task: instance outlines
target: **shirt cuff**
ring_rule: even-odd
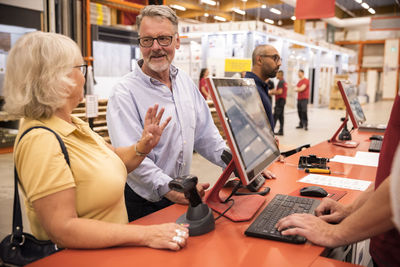
[[[158,193],[160,197],[160,199],[164,197],[164,195],[170,191],[171,190],[168,185],[169,183],[169,182],[167,183],[166,184],[159,187],[158,189]]]

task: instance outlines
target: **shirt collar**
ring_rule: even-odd
[[[141,77],[147,81],[148,81],[153,85],[161,85],[164,83],[162,83],[158,80],[149,76],[142,71],[142,67],[144,63],[144,61],[145,60],[141,59],[137,61],[137,69],[138,73]],[[170,65],[170,77],[171,81],[175,80],[178,73],[179,69],[174,66],[171,63]]]
[[[245,77],[248,78],[253,78],[255,81],[255,83],[261,85],[262,87],[266,87],[268,86],[266,82],[265,84],[265,81],[261,80],[257,75],[252,72],[246,72],[246,73]]]
[[[67,136],[77,129],[82,129],[82,130],[87,127],[88,127],[87,123],[76,117],[72,116],[71,117],[72,122],[77,126],[75,126],[58,117],[54,115],[51,118],[47,119],[42,119],[38,120],[44,123],[48,127],[64,136]]]

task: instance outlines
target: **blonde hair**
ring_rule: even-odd
[[[4,108],[8,113],[33,119],[50,118],[58,108],[62,107],[66,102],[67,97],[70,95],[70,90],[75,84],[73,80],[67,76],[78,61],[82,61],[82,56],[79,48],[75,42],[66,36],[54,33],[46,33],[38,31],[23,35],[13,46],[8,56],[4,81],[4,89],[5,103]]]

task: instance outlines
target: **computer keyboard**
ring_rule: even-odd
[[[384,141],[381,140],[371,140],[370,145],[368,151],[371,152],[380,152],[382,146],[382,142]]]
[[[313,214],[316,207],[319,205],[320,201],[315,199],[300,197],[278,194],[271,200],[267,206],[258,216],[245,232],[246,235],[256,237],[292,243],[300,244],[306,242],[306,238],[297,235],[287,236],[283,236],[275,227],[276,223],[282,218],[294,213],[309,213]]]

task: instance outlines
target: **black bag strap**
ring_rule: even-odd
[[[21,240],[23,232],[22,216],[20,203],[19,196],[19,191],[18,187],[19,177],[14,163],[14,192],[13,215],[13,225],[12,234],[15,240]],[[21,139],[29,132],[34,129],[40,128],[45,129],[53,133],[56,137],[60,145],[62,152],[67,163],[70,167],[70,162],[68,153],[64,143],[61,138],[56,132],[49,128],[44,126],[34,126],[24,131],[21,135],[17,143],[17,146]]]

